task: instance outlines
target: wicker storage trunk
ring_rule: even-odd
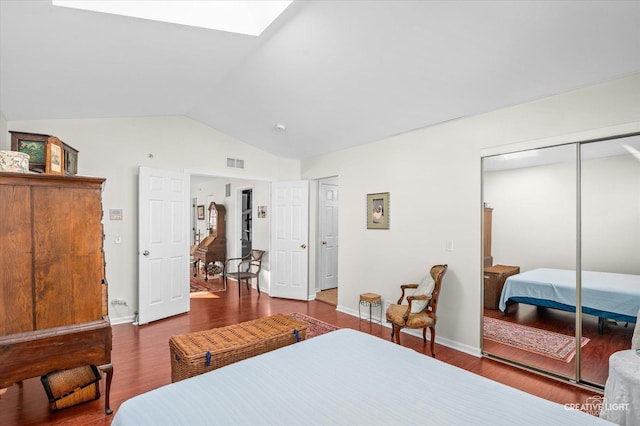
[[[306,338],[307,324],[281,314],[271,316],[220,328],[173,336],[169,340],[171,363],[171,380],[175,382],[216,369],[229,364],[291,344]]]
[[[57,410],[94,400],[100,397],[99,386],[100,374],[96,366],[90,365],[85,366],[72,369],[56,371],[41,377],[42,382],[52,410]]]

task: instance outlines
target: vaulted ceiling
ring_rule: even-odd
[[[8,121],[49,119],[184,115],[275,155],[288,158],[304,159],[449,120],[482,113],[640,72],[640,1],[296,1],[259,37],[250,36],[52,6],[48,0],[0,0],[0,110]],[[276,129],[276,123],[286,126],[284,131]]]

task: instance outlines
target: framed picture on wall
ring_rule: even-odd
[[[367,229],[389,229],[390,206],[389,199],[390,194],[387,192],[381,193],[367,194]]]
[[[205,206],[203,205],[198,205],[197,208],[197,216],[198,220],[204,220],[205,218]]]

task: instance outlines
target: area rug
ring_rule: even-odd
[[[484,317],[484,337],[490,340],[558,360],[569,363],[576,354],[575,337],[531,327],[525,326],[488,317]],[[589,342],[590,338],[582,337],[581,347],[583,347]]]
[[[288,316],[298,321],[304,322],[308,325],[306,339],[309,339],[338,329],[340,328],[301,313],[292,313],[288,315]]]

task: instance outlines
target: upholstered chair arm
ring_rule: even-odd
[[[402,292],[401,296],[398,301],[397,304],[402,304],[402,302],[405,296],[405,290],[408,289],[416,289],[418,286],[418,284],[412,283],[403,285],[400,286],[402,291]]]
[[[408,318],[410,311],[411,313],[411,309],[412,301],[415,300],[431,300],[432,298],[431,296],[423,295],[418,295],[416,296],[408,296],[407,299],[408,303],[408,307],[407,311],[404,316],[405,321],[405,323]],[[425,311],[429,305],[428,303],[425,307]]]

